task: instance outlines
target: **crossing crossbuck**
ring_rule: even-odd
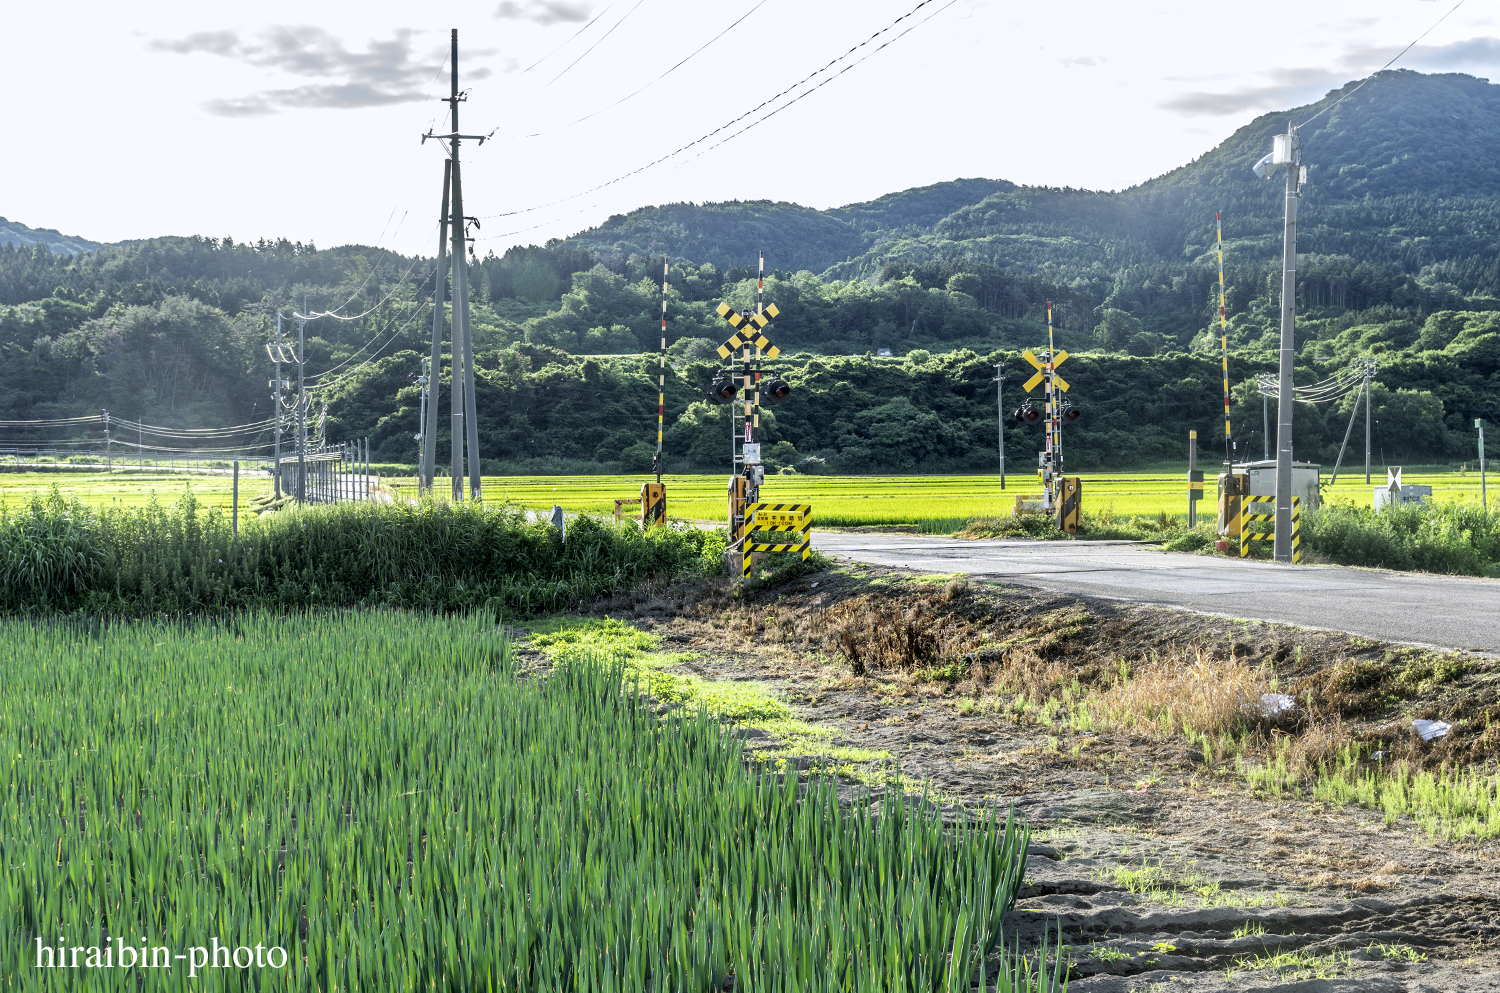
[[[731,309],[727,303],[721,303],[716,311],[735,331],[717,350],[721,359],[728,360],[733,353],[744,345],[753,344],[763,352],[766,358],[775,359],[779,354],[779,348],[764,335],[763,330],[773,318],[779,316],[779,311],[774,304],[767,306],[764,312],[745,315]]]
[[[752,552],[779,552],[800,551],[803,561],[808,558],[810,551],[810,527],[812,512],[812,505],[752,503],[745,507],[746,531],[742,547],[742,576],[747,578],[751,575]]]
[[[1046,377],[1047,365],[1028,349],[1022,355],[1037,371],[1032,377],[1023,384],[1023,389],[1028,392],[1036,388]],[[1064,362],[1070,354],[1061,349],[1051,361],[1053,381],[1060,390],[1067,392],[1070,388],[1069,384],[1056,373],[1056,368]]]

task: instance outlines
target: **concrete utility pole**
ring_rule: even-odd
[[[1371,483],[1371,418],[1372,398],[1370,376],[1374,369],[1367,369],[1365,384],[1366,421],[1365,430],[1366,454],[1365,479],[1366,485]]]
[[[1478,431],[1478,449],[1481,480],[1481,492],[1482,508],[1487,514],[1486,465],[1486,455],[1484,433],[1485,421],[1476,417],[1475,424]]]
[[[1188,529],[1196,528],[1197,522],[1197,501],[1192,498],[1191,485],[1197,466],[1197,430],[1191,430],[1189,436],[1189,463],[1190,495],[1188,511]]]
[[[298,365],[298,464],[297,500],[300,505],[305,502],[307,493],[306,486],[306,421],[307,403],[305,381],[305,333],[307,305],[307,299],[305,294],[303,307],[299,316],[299,341],[297,357]]]
[[[274,364],[274,375],[272,399],[275,416],[275,426],[273,432],[274,445],[273,478],[274,496],[279,501],[282,496],[281,475],[281,467],[280,463],[283,414],[282,391],[284,386],[281,375],[282,311],[278,307],[276,331],[276,344],[272,352]]]
[[[1000,481],[1002,492],[1006,487],[1006,479],[1004,441],[1003,395],[1004,362],[993,365],[997,371],[995,379],[997,386],[997,421]]]
[[[1287,135],[1275,137],[1272,162],[1286,166],[1285,211],[1278,405],[1277,463],[1273,557],[1276,562],[1292,563],[1292,490],[1295,333],[1294,335],[1297,220],[1297,207],[1300,194],[1300,141],[1295,124],[1289,123]]]
[[[471,498],[482,499],[475,405],[475,373],[470,329],[465,235],[459,151],[462,138],[473,138],[482,143],[489,136],[461,135],[459,127],[459,104],[467,98],[459,89],[458,48],[458,30],[453,28],[451,36],[451,96],[445,99],[450,103],[451,134],[442,135],[428,133],[422,137],[450,141],[447,179],[452,179],[451,216],[445,207],[444,214],[451,217],[452,285],[453,290],[451,367],[452,465],[452,499],[463,500],[463,459],[466,438]]]
[[[431,493],[434,482],[441,350],[443,332],[447,273],[447,245],[452,163],[445,159],[437,259],[434,279],[432,343],[429,364],[429,379],[422,425],[422,450],[418,484],[420,490]],[[450,390],[457,381],[457,376],[451,376]]]

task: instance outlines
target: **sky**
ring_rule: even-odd
[[[1453,0],[1265,0],[1256,4],[985,0],[520,0],[334,3],[326,1],[8,4],[6,98],[0,102],[0,217],[98,241],[186,234],[371,245],[430,256],[435,250],[444,148],[421,135],[446,132],[450,29],[460,30],[461,133],[493,137],[461,145],[466,213],[480,218],[478,253],[565,236],[641,206],[685,201],[784,200],[824,209],[958,177],[987,177],[1039,185],[1121,190],[1185,164],[1263,113],[1301,104],[1375,70],[1428,30],[1397,67],[1500,79],[1500,2],[1467,0],[1438,24]]]

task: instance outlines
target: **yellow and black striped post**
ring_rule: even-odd
[[[742,578],[748,578],[751,573],[753,552],[780,552],[799,551],[804,562],[810,555],[810,530],[812,515],[812,505],[752,503],[745,506],[745,529],[742,547]]]
[[[1300,498],[1295,496],[1292,499],[1291,521],[1292,531],[1291,543],[1292,549],[1292,562],[1299,565],[1302,560],[1302,555],[1300,543]]]
[[[1241,500],[1240,527],[1240,556],[1248,558],[1250,541],[1274,542],[1275,504],[1273,499],[1246,497]],[[1300,541],[1300,497],[1293,496],[1291,509],[1292,527],[1292,562],[1299,565],[1302,560]],[[1250,524],[1271,524],[1271,530],[1264,532],[1250,533]],[[1251,513],[1252,507],[1258,511],[1269,507],[1270,513],[1261,512]]]

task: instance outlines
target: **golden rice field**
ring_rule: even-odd
[[[1009,476],[1003,492],[997,476],[784,476],[768,476],[761,494],[767,502],[812,503],[815,523],[856,525],[910,523],[962,519],[1008,512],[1017,496],[1037,496],[1041,490],[1035,476]],[[14,507],[57,486],[60,492],[94,505],[140,506],[154,496],[162,502],[177,500],[188,486],[201,503],[227,509],[231,502],[231,480],[227,475],[100,473],[0,473],[0,501]],[[512,503],[524,508],[545,511],[557,504],[570,513],[612,514],[615,499],[638,498],[644,476],[582,476],[526,477],[505,476],[484,478],[485,499]],[[1086,473],[1082,475],[1085,510],[1127,516],[1186,513],[1185,473]],[[717,520],[725,515],[727,476],[667,475],[669,516],[686,519]],[[1406,474],[1403,482],[1431,485],[1437,502],[1479,503],[1480,487],[1478,473]],[[1330,495],[1335,502],[1368,505],[1372,496],[1361,472],[1342,474]],[[248,500],[269,490],[268,478],[241,475],[241,510],[248,509]],[[412,476],[385,479],[402,497],[416,494]],[[1207,468],[1209,498],[1200,509],[1210,509],[1215,467]],[[1384,484],[1384,470],[1376,470],[1371,485]],[[446,493],[446,480],[439,480],[439,495]],[[626,515],[637,513],[636,507],[625,507]]]

